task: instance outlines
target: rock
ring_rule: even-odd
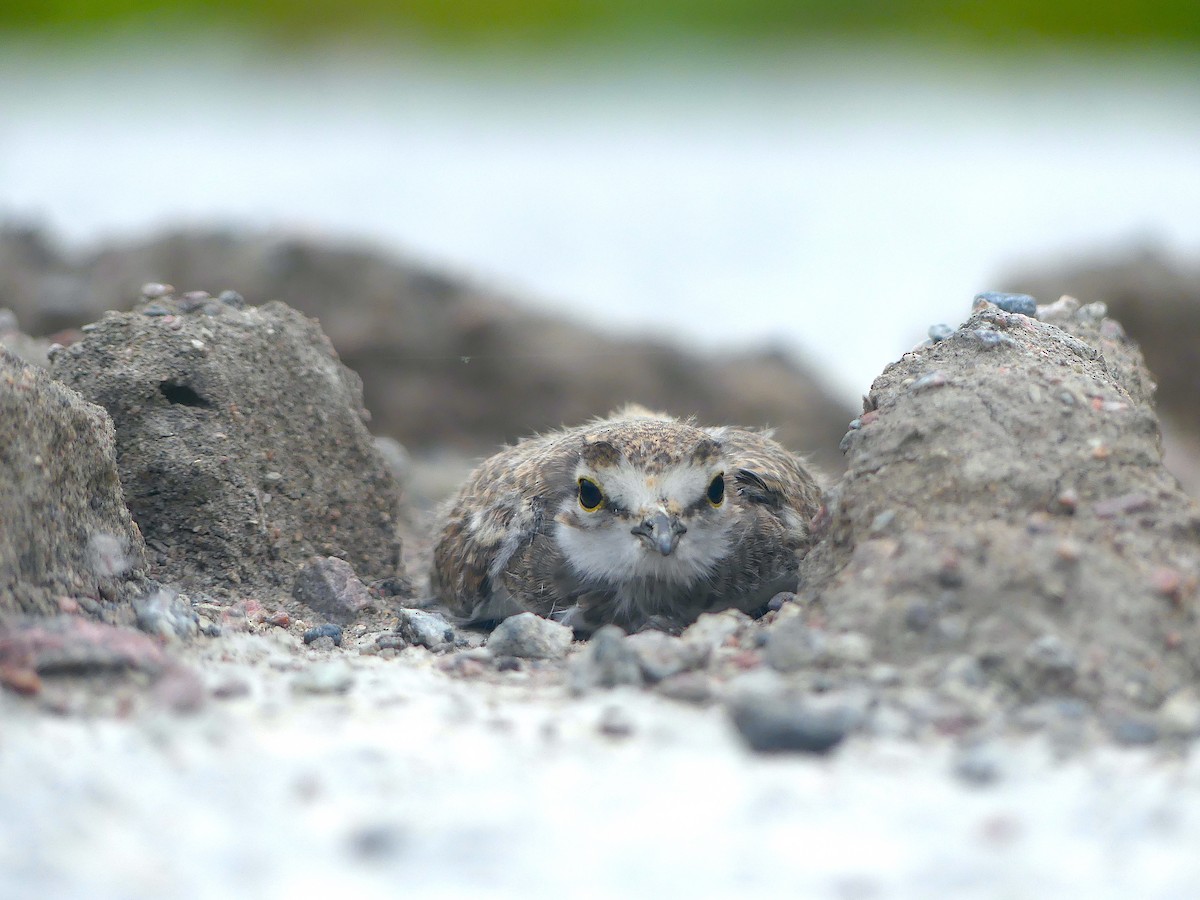
[[[1052,692],[1060,692],[1070,687],[1076,679],[1078,672],[1078,664],[1076,656],[1057,635],[1046,634],[1039,637],[1028,646],[1025,652],[1025,660],[1034,677],[1041,683],[1042,688]]]
[[[826,648],[830,658],[844,664],[853,665],[864,665],[872,661],[873,649],[870,639],[861,633],[851,632],[843,634],[832,635],[827,639]]]
[[[218,303],[215,316],[166,294],[153,301],[170,314],[107,313],[74,344],[51,360],[52,375],[107,410],[115,425],[117,463],[125,499],[152,551],[150,566],[160,580],[223,597],[248,591],[278,592],[290,587],[296,568],[316,557],[342,557],[367,579],[385,578],[401,572],[397,525],[400,510],[397,487],[366,428],[359,379],[342,364],[318,324],[278,302],[242,309]],[[340,607],[336,613],[342,620],[354,612]]]
[[[620,707],[611,705],[604,708],[596,729],[605,736],[616,738],[625,738],[633,734],[634,730],[633,722],[627,711]]]
[[[342,559],[329,557],[311,562],[297,573],[292,592],[295,599],[339,624],[349,624],[373,606],[373,601],[369,591],[357,577],[351,566]]]
[[[354,675],[349,666],[339,661],[324,663],[313,663],[300,672],[292,681],[293,690],[300,693],[323,694],[346,693],[354,685]]]
[[[115,458],[113,425],[105,412],[0,347],[0,509],[0,619],[16,614],[55,615],[59,610],[59,597],[91,596],[127,601],[142,588],[144,544],[126,509]]]
[[[1002,775],[1001,755],[995,746],[989,743],[974,742],[965,747],[956,755],[953,765],[953,772],[960,779],[970,784],[981,786],[992,784],[999,780]]]
[[[776,623],[767,630],[764,648],[764,657],[768,665],[780,672],[790,672],[815,667],[824,661],[828,654],[827,639],[822,631],[809,627],[801,618],[791,618]]]
[[[349,838],[349,848],[352,855],[368,862],[383,862],[403,854],[409,843],[408,834],[402,826],[391,824],[375,824],[356,828]]]
[[[655,689],[659,695],[681,702],[698,705],[706,705],[715,699],[715,692],[712,679],[699,672],[684,672],[666,678],[656,684]]]
[[[727,702],[726,709],[733,723],[750,749],[761,753],[800,752],[819,754],[827,753],[842,742],[855,724],[855,718],[850,710],[836,705],[818,706],[783,692],[764,692],[752,691],[737,694]]]
[[[303,643],[307,645],[313,645],[322,639],[328,640],[330,649],[334,647],[341,647],[343,639],[343,630],[338,624],[326,623],[309,629],[303,633]]]
[[[398,611],[399,621],[396,630],[410,645],[422,646],[432,650],[450,649],[454,645],[455,633],[451,625],[440,615],[416,609],[402,609]],[[554,657],[533,657],[537,658],[556,658]]]
[[[684,641],[699,647],[711,654],[747,632],[752,624],[752,619],[744,613],[732,609],[714,613],[701,614],[697,621],[688,627],[681,636]]]
[[[150,634],[157,635],[173,640],[190,638],[199,633],[199,617],[188,602],[174,591],[166,588],[160,588],[133,602],[138,628]]]
[[[570,628],[554,621],[526,612],[506,619],[496,627],[489,638],[486,646],[495,657],[512,657],[532,659],[561,659],[566,653],[573,639],[573,633]]]
[[[1182,688],[1168,697],[1158,712],[1158,723],[1163,732],[1169,735],[1188,738],[1200,736],[1200,698],[1194,688]]]
[[[1157,407],[1162,416],[1167,465],[1179,476],[1193,497],[1200,496],[1200,418],[1196,413],[1195,399],[1200,389],[1200,370],[1197,366],[1195,334],[1200,333],[1200,265],[1158,246],[1132,246],[1125,252],[1112,253],[1110,248],[1067,265],[1041,267],[1013,273],[1005,282],[1044,297],[1075,297],[1102,298],[1121,327],[1120,331],[1108,326],[1114,341],[1137,341],[1158,384]]]
[[[997,292],[993,291],[978,294],[975,298],[976,302],[982,301],[993,304],[1006,312],[1019,314],[1032,317],[1037,316],[1037,305],[1034,297],[1027,294]]]
[[[607,625],[596,631],[582,651],[571,660],[570,673],[571,688],[576,694],[599,688],[612,688],[622,686],[640,686],[644,683],[642,669],[637,652],[628,642],[624,631],[615,625]]]
[[[650,630],[628,636],[624,642],[635,654],[646,682],[653,684],[681,673],[703,667],[708,662],[709,650],[703,643],[685,641],[678,637]]]
[[[0,624],[0,667],[33,671],[41,675],[121,670],[135,670],[157,676],[170,667],[171,662],[157,642],[141,632],[92,621],[76,616],[63,615],[44,619],[15,621],[10,624]]]
[[[802,560],[800,574],[807,621],[829,634],[857,633],[869,640],[874,662],[896,667],[914,689],[940,691],[967,719],[998,707],[1015,716],[1022,707],[1069,692],[1104,717],[1131,703],[1148,715],[1172,692],[1194,683],[1200,620],[1179,613],[1197,598],[1200,572],[1200,512],[1162,464],[1152,381],[1137,349],[1100,308],[1064,301],[1038,307],[1036,319],[982,303],[953,338],[914,349],[886,368],[870,388],[859,423],[846,437],[847,473],[829,492],[824,536]],[[768,663],[802,671],[821,650],[801,626],[790,622],[763,646]],[[964,682],[939,684],[940,673],[958,656],[977,659],[989,686],[981,691]],[[825,649],[824,670],[838,674],[854,664]],[[943,373],[947,383],[935,390],[912,390],[929,373]],[[977,331],[1004,338],[990,349],[967,337]],[[1164,593],[1163,569],[1178,573]],[[885,511],[893,516],[882,533],[876,525]]]
[[[1113,739],[1119,744],[1130,746],[1148,745],[1157,742],[1160,736],[1160,731],[1158,727],[1153,721],[1135,716],[1119,716],[1110,723],[1110,732]]]

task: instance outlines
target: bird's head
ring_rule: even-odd
[[[727,551],[732,516],[727,493],[726,464],[720,443],[705,431],[676,421],[646,420],[585,434],[572,477],[573,487],[563,500],[556,515],[556,537],[569,564],[583,577],[610,583],[642,578],[686,584],[705,576]]]

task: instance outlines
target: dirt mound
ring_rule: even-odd
[[[1183,263],[1149,248],[1114,257],[1097,258],[1068,265],[1044,267],[1006,277],[1006,283],[1048,298],[1065,294],[1104,301],[1142,348],[1148,366],[1159,386],[1156,398],[1168,447],[1168,466],[1179,475],[1192,495],[1200,497],[1200,411],[1195,398],[1200,395],[1200,345],[1195,338],[1200,332],[1200,265]]]
[[[1105,709],[1157,707],[1169,693],[1195,682],[1200,669],[1200,632],[1195,609],[1200,562],[1200,512],[1161,464],[1159,435],[1151,399],[1153,387],[1138,350],[1100,303],[1084,306],[1067,299],[1039,309],[1039,320],[985,305],[947,339],[904,355],[874,382],[863,413],[843,441],[850,469],[830,497],[824,539],[804,563],[806,620],[829,631],[867,635],[879,661],[938,680],[967,665],[1009,705],[1070,694]]]
[[[214,292],[233,285],[253,304],[276,299],[320,320],[344,362],[361,376],[375,431],[393,436],[415,451],[450,448],[471,455],[491,453],[500,443],[605,413],[631,400],[705,421],[774,426],[781,441],[833,472],[843,465],[835,447],[853,410],[834,400],[816,375],[781,353],[727,354],[685,352],[666,342],[611,336],[557,316],[532,312],[496,292],[436,270],[367,249],[337,246],[278,235],[259,236],[224,232],[179,232],[138,244],[112,244],[81,260],[70,259],[39,231],[0,229],[0,301],[12,308],[28,333],[45,335],[93,321],[109,309],[127,309],[141,284],[150,281],[202,287]]]
[[[364,579],[385,579],[401,574],[397,487],[367,431],[358,378],[344,366],[317,324],[279,302],[245,309],[239,296],[192,294],[177,298],[152,287],[135,313],[107,313],[99,322],[85,327],[85,339],[53,354],[51,374],[109,411],[115,424],[117,460],[127,503],[147,540],[154,577],[218,595],[257,591],[262,598],[289,594],[297,568],[316,555],[345,558]]]
[[[115,458],[113,424],[104,411],[0,347],[0,508],[0,618],[16,614],[49,615],[82,607],[97,613],[125,604],[143,576],[143,542],[125,506]]]

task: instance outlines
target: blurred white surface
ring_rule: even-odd
[[[239,45],[162,46],[145,42],[70,51],[0,45],[0,216],[39,222],[79,245],[180,224],[279,226],[321,236],[364,238],[477,276],[549,306],[619,329],[649,329],[708,347],[765,341],[812,357],[847,399],[863,392],[884,364],[924,337],[927,324],[964,318],[972,297],[1013,264],[1151,240],[1180,255],[1200,253],[1200,77],[1188,60],[1043,56],[1008,59],[894,52],[878,47],[764,53],[756,58],[709,54],[473,61],[397,53],[389,58],[326,54],[313,58],[258,56]]]

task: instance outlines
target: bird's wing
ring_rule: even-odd
[[[805,522],[815,514],[821,503],[822,491],[812,471],[802,458],[783,447],[767,433],[737,428],[724,427],[708,429],[721,443],[734,469],[732,476],[739,497],[748,503],[764,506],[781,512],[788,511]]]
[[[552,552],[552,541],[545,540],[562,497],[573,489],[572,478],[577,451],[559,434],[527,440],[488,459],[475,470],[448,510],[434,553],[433,588],[454,613],[474,619],[499,619],[527,608],[519,574],[529,567],[524,558],[535,542],[540,555]]]

